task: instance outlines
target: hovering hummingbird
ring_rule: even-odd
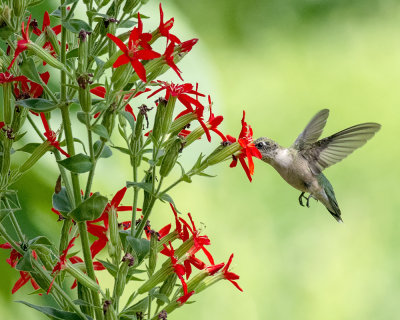
[[[316,114],[297,138],[291,147],[285,148],[274,141],[266,137],[258,138],[254,143],[256,147],[260,152],[262,156],[261,160],[271,165],[281,176],[288,183],[295,188],[301,191],[299,198],[300,205],[304,207],[303,199],[306,199],[306,204],[309,208],[309,201],[311,197],[322,202],[334,218],[339,222],[343,222],[341,218],[341,212],[338,205],[333,188],[331,184],[322,172],[326,168],[340,161],[349,155],[356,149],[364,145],[380,129],[381,125],[377,123],[365,123],[356,125],[343,130],[323,139],[318,140],[326,123],[329,113],[329,109],[323,109]],[[308,197],[304,196],[306,192],[310,195]]]

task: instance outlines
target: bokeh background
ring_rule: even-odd
[[[273,169],[257,160],[254,179],[250,184],[241,169],[220,165],[211,170],[217,178],[195,178],[193,183],[179,186],[172,193],[180,210],[192,213],[196,220],[203,223],[212,242],[212,252],[219,261],[226,261],[231,252],[235,252],[234,271],[240,275],[241,293],[228,282],[221,282],[194,298],[197,302],[175,312],[170,319],[295,319],[299,320],[340,319],[395,319],[399,311],[400,287],[400,260],[399,256],[400,230],[399,170],[400,60],[400,3],[394,0],[336,0],[281,0],[217,1],[172,0],[163,2],[166,17],[175,16],[175,32],[184,39],[198,37],[200,42],[181,64],[185,81],[200,82],[200,91],[212,94],[216,112],[224,115],[223,132],[238,135],[242,110],[246,109],[248,122],[253,126],[255,136],[268,136],[289,147],[315,112],[328,107],[331,113],[326,129],[328,135],[357,123],[375,121],[382,124],[382,130],[365,146],[340,163],[324,171],[334,187],[343,214],[344,224],[337,224],[322,205],[311,200],[311,208],[300,207],[297,200],[299,192],[287,185]],[[56,241],[55,231],[61,228],[51,210],[51,196],[57,175],[56,170],[44,160],[20,182],[24,226],[30,235],[47,234]],[[24,299],[31,290],[26,287],[12,297],[10,291],[18,276],[4,261],[8,253],[1,250],[0,255],[0,319],[42,319],[41,315],[11,301]],[[131,177],[127,159],[116,154],[100,165],[95,187],[111,197]],[[159,205],[156,209],[160,219],[152,224],[156,229],[172,218],[166,205]],[[147,25],[158,25],[158,2],[151,1],[142,12],[155,18]],[[56,8],[55,2],[47,1],[34,11],[40,18],[45,7],[49,12]],[[184,162],[188,167],[195,156],[188,155]],[[31,296],[29,300],[39,303],[45,298]],[[109,281],[106,275],[99,273],[100,281]],[[169,79],[178,79],[170,72]],[[192,148],[192,155],[201,150]]]

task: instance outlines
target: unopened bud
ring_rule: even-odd
[[[116,289],[115,295],[118,297],[122,296],[126,283],[126,279],[128,274],[129,268],[133,266],[135,262],[135,260],[131,253],[126,253],[124,257],[122,259],[122,264],[118,270],[117,276],[116,278],[116,282],[115,291]]]
[[[58,41],[57,36],[53,30],[52,28],[48,27],[45,30],[45,34],[47,38],[51,44],[57,56],[60,56],[61,50],[60,45]]]
[[[166,320],[167,318],[167,312],[166,310],[162,310],[158,315],[158,319],[162,320]]]
[[[101,289],[100,288],[96,281],[95,281],[78,269],[73,266],[69,261],[68,263],[67,261],[65,270],[69,273],[79,282],[84,286],[93,291],[97,292]]]
[[[152,132],[152,136],[154,137],[154,140],[158,141],[160,138],[162,134],[164,120],[166,116],[167,102],[167,100],[160,98],[158,101],[157,109],[156,113]]]
[[[173,274],[169,275],[163,283],[160,288],[159,293],[164,295],[168,297],[170,296],[175,286],[177,280],[177,276],[174,272]],[[165,303],[163,300],[157,299],[157,304],[159,307],[165,304]]]
[[[66,71],[66,70],[63,64],[58,60],[51,55],[48,51],[37,45],[37,44],[30,41],[26,45],[26,47],[30,50],[37,56],[51,66],[57,69]]]
[[[91,292],[88,288],[84,287],[80,282],[77,283],[78,299],[88,302],[89,304],[93,303],[92,301],[92,297]],[[93,309],[88,305],[81,305],[80,307],[83,313],[84,313],[92,317],[94,316],[93,311]]]
[[[121,241],[119,235],[119,230],[118,226],[117,213],[115,208],[111,206],[108,212],[109,228],[109,237],[111,245],[116,249],[116,250],[113,256],[116,260],[120,260],[121,251],[119,250],[121,247]]]
[[[130,64],[126,64],[121,66],[120,66],[115,70],[113,75],[112,76],[111,81],[114,85],[114,90],[118,91],[125,87],[125,86],[129,81],[130,77],[132,76],[133,70],[133,69]]]
[[[150,246],[149,261],[148,270],[149,276],[153,275],[154,272],[156,267],[158,251],[157,252],[158,237],[157,233],[153,231],[151,231]]]
[[[52,148],[50,142],[46,140],[34,150],[30,157],[23,163],[19,169],[19,173],[23,173],[30,169],[44,154]]]
[[[182,150],[183,146],[183,141],[179,136],[175,138],[175,139],[166,152],[161,163],[160,170],[160,175],[163,177],[167,177],[175,165],[178,158],[179,154]]]
[[[205,159],[203,163],[209,166],[216,164],[225,160],[232,155],[237,152],[242,148],[238,142],[233,142],[235,143],[227,144],[222,144],[217,148]]]
[[[24,13],[26,8],[26,0],[13,0],[13,12],[17,17],[21,17]]]
[[[107,130],[108,136],[111,136],[114,126],[115,122],[115,105],[113,104],[111,104],[109,108],[105,111],[102,119],[102,123],[101,123]],[[107,142],[107,139],[103,137],[100,137],[100,138],[103,142]]]

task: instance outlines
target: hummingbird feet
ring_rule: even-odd
[[[303,200],[303,198],[307,200],[306,203],[306,205],[309,209],[310,205],[309,203],[311,196],[312,198],[311,194],[307,197],[303,194],[305,194],[305,192],[302,192],[299,197],[298,200],[299,200],[299,204],[304,207]]]

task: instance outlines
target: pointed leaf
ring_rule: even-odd
[[[39,74],[37,70],[34,62],[32,58],[28,58],[23,60],[22,64],[19,65],[21,71],[23,75],[27,77],[30,80],[38,84],[41,84],[42,81],[41,80]]]
[[[16,105],[27,108],[33,111],[38,112],[48,112],[57,108],[58,104],[52,101],[44,99],[38,98],[29,98],[31,99],[17,100],[15,103]]]
[[[53,319],[66,320],[81,320],[83,319],[79,316],[77,314],[61,310],[46,306],[39,306],[23,301],[16,301],[16,302],[24,304],[27,306],[32,308],[43,313]],[[86,315],[87,319],[89,320],[93,320],[92,318]]]
[[[140,264],[150,251],[150,243],[151,242],[146,239],[138,239],[134,237],[130,236],[127,236],[126,239],[127,242],[132,249],[137,259],[137,263]],[[135,263],[136,265],[136,260]]]
[[[71,211],[72,210],[72,206],[65,187],[62,187],[60,192],[58,193],[54,193],[53,192],[52,201],[53,208],[57,210],[62,213],[67,213]]]
[[[67,21],[65,21],[61,24],[67,29],[73,33],[80,34],[78,33],[82,30],[89,32],[93,31],[92,30],[91,28],[85,21],[77,19],[71,19]]]
[[[100,124],[97,124],[92,127],[91,128],[92,131],[97,134],[101,137],[105,138],[105,139],[109,140],[109,135],[107,130],[104,126]]]
[[[93,164],[89,156],[80,153],[74,156],[58,161],[57,162],[68,170],[75,173],[84,173],[89,171],[93,168]]]
[[[73,211],[68,215],[73,219],[78,222],[87,221],[91,221],[99,218],[108,203],[108,199],[97,192],[90,197],[78,205]]]
[[[29,143],[27,144],[22,147],[18,149],[16,149],[16,151],[20,151],[30,153],[32,153],[37,147],[41,145],[40,143]]]

